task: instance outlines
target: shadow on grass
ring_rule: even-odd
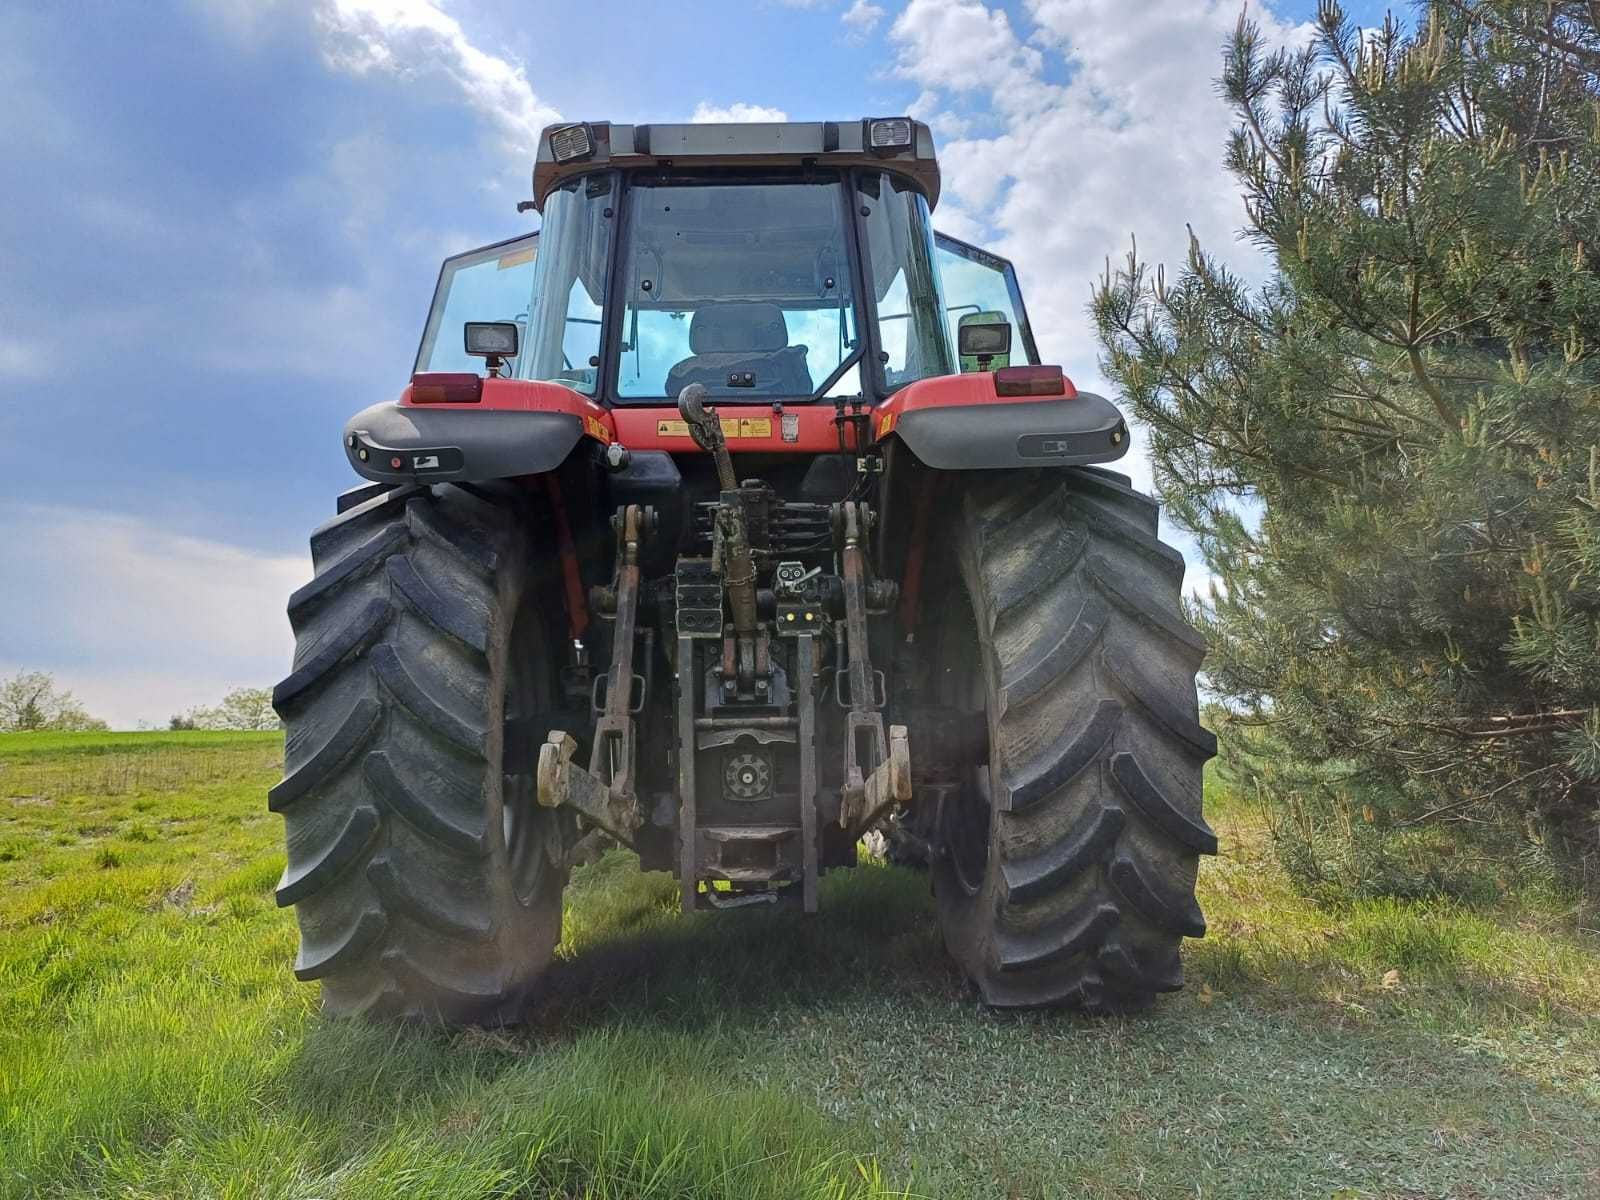
[[[624,900],[592,930],[573,940],[568,954],[552,963],[525,1018],[529,1032],[541,1040],[568,1038],[597,1025],[649,1026],[689,1031],[733,1023],[768,1022],[781,1012],[868,995],[888,1001],[908,995],[960,997],[966,987],[943,951],[926,875],[896,868],[869,866],[832,873],[822,881],[819,913],[808,916],[792,909],[749,909],[680,915],[676,884],[661,874],[623,882]]]
[[[352,1090],[424,1095],[446,1082],[484,1081],[530,1053],[544,1054],[595,1040],[676,1039],[683,1044],[707,1044],[706,1032],[795,1024],[817,1008],[866,999],[891,1005],[909,1000],[959,1000],[967,995],[966,983],[944,953],[926,875],[898,868],[872,866],[833,872],[822,881],[819,913],[809,916],[790,909],[750,909],[681,915],[676,882],[663,874],[641,874],[631,856],[614,852],[603,863],[579,872],[569,893],[568,937],[543,976],[521,1024],[504,1030],[479,1031],[318,1020],[308,1029],[298,1071],[303,1099],[315,1106],[340,1103]]]

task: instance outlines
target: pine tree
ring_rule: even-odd
[[[1103,280],[1094,301],[1106,366],[1149,431],[1158,484],[1177,521],[1193,533],[1217,584],[1194,613],[1213,642],[1206,674],[1225,714],[1224,760],[1233,779],[1287,806],[1280,841],[1301,881],[1395,890],[1449,885],[1444,857],[1473,842],[1546,851],[1600,881],[1600,234],[1600,0],[1443,0],[1418,7],[1414,26],[1356,31],[1333,2],[1320,4],[1314,39],[1304,49],[1272,50],[1243,18],[1225,53],[1220,89],[1240,119],[1226,158],[1247,199],[1247,234],[1272,260],[1267,284],[1248,288],[1191,240],[1189,260],[1170,280],[1135,257]]]

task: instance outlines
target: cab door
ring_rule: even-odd
[[[1013,362],[1018,346],[1029,365],[1038,365],[1040,360],[1013,265],[1007,260],[945,234],[935,232],[936,254],[946,304],[951,346],[957,346],[961,318],[970,314],[999,312],[1010,323],[1013,333]]]

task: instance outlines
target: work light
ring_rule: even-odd
[[[475,356],[505,358],[513,357],[517,354],[519,329],[515,322],[469,322],[464,323],[464,347],[467,354]]]
[[[868,145],[873,152],[888,153],[909,149],[913,143],[913,124],[909,117],[871,119],[868,123]]]
[[[588,124],[579,123],[551,131],[549,138],[551,153],[556,162],[563,163],[589,157],[593,151],[593,141]]]

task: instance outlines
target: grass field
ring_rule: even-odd
[[[1555,896],[1521,897],[1494,911],[1375,902],[1332,913],[1295,898],[1271,862],[1260,813],[1212,798],[1225,853],[1202,870],[1202,898],[1213,932],[1186,950],[1190,989],[1137,1018],[1003,1017],[981,1011],[944,963],[923,876],[876,866],[827,878],[820,918],[755,912],[678,918],[670,879],[637,874],[620,851],[577,875],[547,998],[517,1035],[349,1027],[318,1020],[315,988],[292,981],[293,919],[271,901],[281,862],[279,820],[265,812],[264,792],[280,769],[277,735],[134,735],[0,735],[0,1196],[385,1197],[1089,1197],[1579,1197],[1600,1195],[1600,941],[1593,920]]]

